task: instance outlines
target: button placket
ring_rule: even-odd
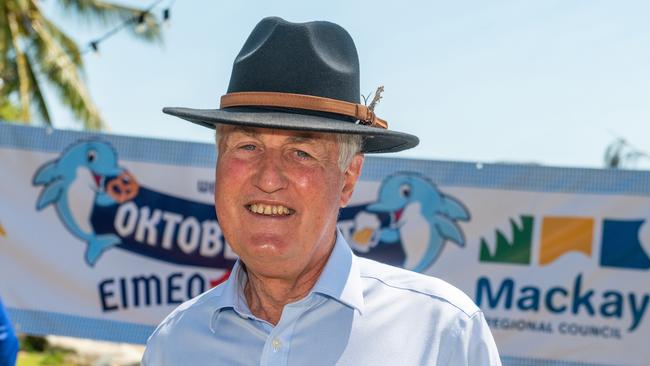
[[[262,357],[260,365],[268,366],[272,366],[287,365],[287,347],[285,347],[283,340],[281,337],[281,332],[276,328],[268,336],[266,345],[262,355]]]
[[[307,309],[314,305],[315,298],[311,296],[296,303],[286,305],[283,311],[280,321],[268,336],[266,349],[263,353],[261,365],[286,365],[288,361],[288,356],[291,339],[296,322]]]

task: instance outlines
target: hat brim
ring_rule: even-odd
[[[198,109],[174,107],[165,107],[163,112],[212,129],[218,124],[223,124],[265,128],[337,133],[362,135],[364,139],[362,153],[389,153],[401,151],[417,146],[420,140],[416,137],[410,134],[362,125],[337,119],[305,114],[262,109],[246,108],[212,109]]]

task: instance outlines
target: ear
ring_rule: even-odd
[[[340,207],[346,207],[351,197],[357,182],[358,178],[360,177],[363,165],[364,159],[364,154],[358,154],[353,157],[344,174],[343,180],[343,186],[341,194]]]

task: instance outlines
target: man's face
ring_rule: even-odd
[[[363,163],[363,156],[357,154],[346,171],[342,172],[338,164],[339,150],[335,137],[315,133],[281,130],[224,126],[220,132],[219,152],[216,170],[215,203],[219,223],[228,242],[250,270],[260,275],[279,278],[290,278],[298,276],[308,270],[314,264],[328,255],[334,242],[336,223],[339,208],[345,206],[349,200]]]

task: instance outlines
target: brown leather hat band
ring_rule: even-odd
[[[273,107],[293,108],[323,112],[333,113],[352,117],[359,120],[361,124],[385,129],[389,128],[387,122],[377,117],[367,106],[333,99],[308,95],[276,92],[237,92],[228,94],[221,96],[221,108],[244,106]]]

